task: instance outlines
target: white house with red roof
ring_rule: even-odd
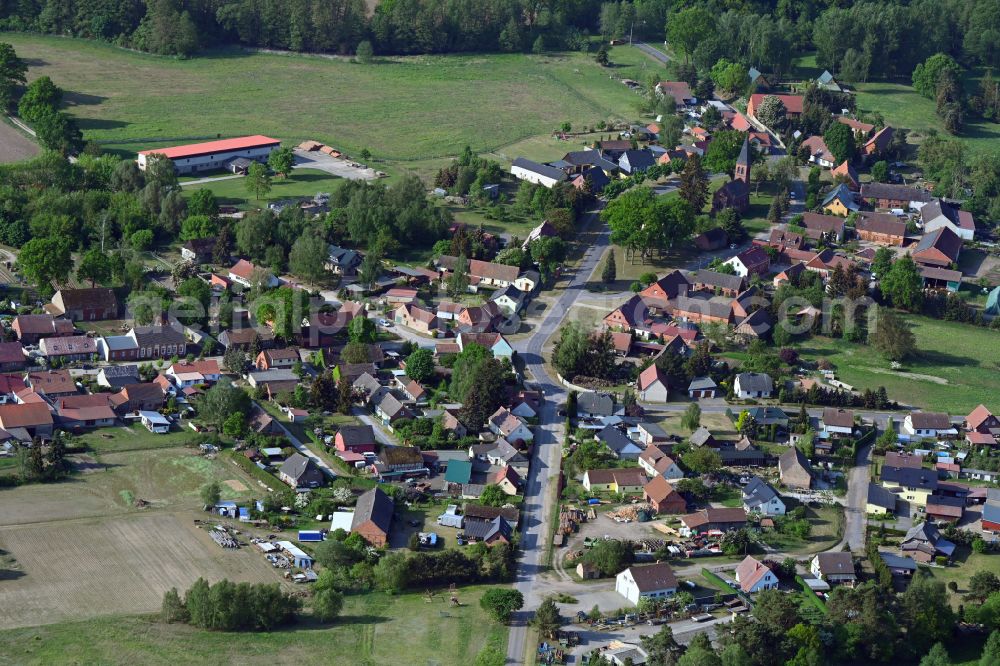
[[[745,278],[753,274],[766,274],[770,266],[770,260],[768,255],[760,246],[752,246],[723,263],[732,267],[738,276]]]
[[[669,388],[666,374],[653,363],[639,374],[638,382],[639,399],[643,401],[665,403],[668,399]]]
[[[744,593],[751,594],[768,589],[778,589],[778,578],[771,569],[758,560],[751,556],[747,556],[736,568],[736,581]]]
[[[172,160],[178,173],[182,174],[226,168],[232,161],[239,158],[266,163],[271,152],[281,146],[279,140],[260,135],[254,135],[228,139],[139,151],[137,157],[137,163],[140,170],[145,170],[152,156],[161,156]]]
[[[251,262],[245,259],[240,259],[228,272],[228,279],[234,282],[238,283],[247,288],[253,287],[254,274],[259,268]],[[264,268],[260,268],[260,276],[268,287],[275,287],[279,285],[279,281],[271,272]]]

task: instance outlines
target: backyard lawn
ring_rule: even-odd
[[[953,581],[958,585],[958,593],[950,593],[953,606],[958,607],[963,601],[962,597],[968,590],[968,583],[972,575],[980,571],[987,571],[1000,576],[1000,554],[993,553],[979,554],[972,552],[970,548],[963,546],[958,546],[952,560],[954,564],[944,568],[934,567],[923,567],[923,570],[931,574],[934,578],[947,584]]]
[[[941,321],[919,316],[909,316],[918,349],[916,356],[903,364],[902,371],[893,371],[874,349],[842,340],[818,337],[801,343],[799,352],[808,360],[827,359],[836,367],[837,378],[861,390],[885,385],[890,398],[906,405],[946,411],[953,414],[966,414],[978,404],[991,402],[1000,390],[1000,339],[996,331],[961,323]]]
[[[75,663],[212,664],[237,662],[255,664],[347,663],[357,666],[372,666],[384,664],[437,664],[441,666],[463,666],[473,663],[478,652],[489,642],[504,650],[507,630],[489,620],[477,601],[486,587],[471,587],[458,590],[460,608],[450,605],[447,592],[439,590],[430,603],[422,593],[390,596],[379,593],[346,596],[342,616],[332,625],[319,625],[305,622],[281,631],[232,633],[203,631],[183,625],[160,623],[151,617],[125,616],[7,630],[0,635],[0,652],[13,663],[28,664]]]
[[[220,205],[227,205],[253,209],[264,207],[269,202],[292,198],[311,197],[321,192],[330,193],[341,184],[343,180],[321,171],[310,169],[294,169],[288,178],[273,177],[271,192],[259,200],[246,190],[246,180],[242,177],[222,179],[183,187],[183,192],[188,198],[199,189],[209,189],[214,193]]]
[[[108,453],[151,449],[170,448],[184,446],[194,441],[195,433],[189,429],[175,429],[168,433],[162,434],[154,434],[140,424],[109,428],[102,428],[77,437],[74,442],[86,445],[89,450],[96,453]]]

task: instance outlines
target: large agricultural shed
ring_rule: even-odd
[[[280,147],[279,140],[260,135],[256,135],[156,149],[143,150],[138,153],[137,162],[140,169],[146,170],[148,156],[159,155],[173,160],[177,173],[183,174],[227,168],[230,162],[237,159],[265,162],[272,151]]]

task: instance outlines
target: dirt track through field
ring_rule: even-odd
[[[232,552],[216,545],[204,530],[199,530],[193,523],[194,512],[138,514],[97,520],[78,520],[0,527],[0,549],[7,550],[17,563],[17,571],[4,574],[0,587],[0,629],[53,623],[107,614],[154,612],[160,607],[163,593],[173,586],[183,591],[200,576],[212,582],[225,578],[235,581],[276,582],[281,579],[260,554],[246,547]]]
[[[39,154],[39,148],[35,143],[15,128],[0,119],[0,163],[9,163],[24,160]]]

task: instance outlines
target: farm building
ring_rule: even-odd
[[[280,140],[258,135],[228,139],[139,151],[137,161],[140,170],[145,170],[151,155],[162,156],[173,161],[177,173],[183,174],[228,168],[229,163],[238,158],[248,159],[265,162],[272,151],[280,147]]]
[[[371,544],[377,547],[384,547],[388,541],[390,528],[394,510],[394,501],[379,488],[374,488],[361,495],[358,499],[351,527],[351,532],[359,534]]]

